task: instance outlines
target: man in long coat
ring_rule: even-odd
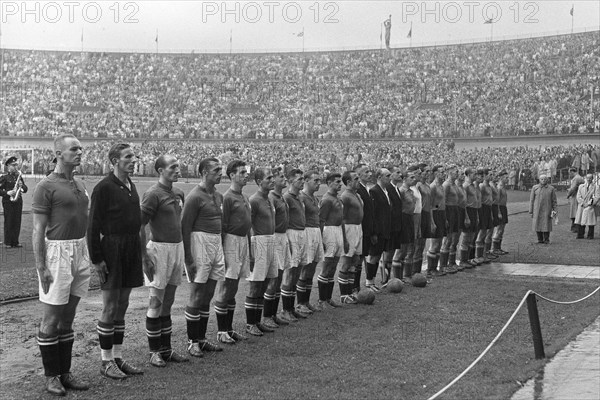
[[[575,222],[577,211],[578,204],[577,201],[577,195],[579,186],[584,182],[584,180],[579,173],[577,169],[573,167],[569,169],[569,174],[571,178],[571,184],[568,190],[567,194],[567,198],[569,201],[569,216],[572,222],[571,227],[571,231],[574,233],[578,233],[578,228]]]
[[[583,239],[585,232],[585,226],[588,225],[588,239],[593,239],[594,235],[594,229],[596,222],[596,218],[594,208],[594,195],[596,191],[596,188],[593,182],[593,174],[587,174],[584,183],[580,185],[577,194],[578,207],[575,221],[578,226],[578,232],[577,239]]]
[[[533,219],[532,226],[537,235],[538,243],[543,243],[548,244],[550,233],[552,230],[552,218],[556,215],[557,201],[556,192],[554,187],[548,184],[548,177],[545,175],[541,175],[539,179],[540,183],[534,186],[531,191],[529,212]]]

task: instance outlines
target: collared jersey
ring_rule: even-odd
[[[146,191],[142,197],[141,210],[148,218],[153,242],[172,243],[178,243],[182,241],[181,224],[181,217],[184,200],[184,192],[180,189],[176,187],[169,187],[158,182]]]
[[[233,234],[239,236],[247,236],[252,225],[251,214],[251,208],[249,199],[243,193],[235,191],[230,188],[225,193],[223,197],[223,212],[222,227],[223,233]]]

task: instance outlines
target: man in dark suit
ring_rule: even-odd
[[[400,196],[399,189],[402,184],[403,178],[403,173],[399,167],[392,167],[391,182],[386,188],[390,199],[391,209],[391,224],[389,250],[385,250],[384,263],[382,271],[382,287],[387,286],[391,273],[391,268],[393,264],[393,258],[396,250],[400,249],[401,245],[400,240],[402,221],[402,201]],[[402,276],[394,276],[395,278],[402,279]]]
[[[353,169],[358,175],[360,182],[357,192],[363,201],[363,218],[362,222],[363,244],[361,259],[361,264],[365,259],[368,256],[370,248],[373,243],[373,216],[374,208],[372,200],[369,194],[369,186],[372,174],[372,172],[368,166],[364,164],[360,164]],[[362,267],[360,265],[356,267],[354,281],[354,292],[358,292],[360,289],[360,284]]]
[[[387,188],[390,183],[391,177],[391,172],[385,168],[379,168],[376,173],[377,184],[372,187],[369,191],[374,206],[373,221],[373,229],[372,236],[376,236],[376,242],[371,246],[366,265],[367,269],[366,274],[366,287],[375,292],[381,291],[374,283],[374,279],[377,273],[378,264],[384,251],[389,250],[391,234],[391,202]]]

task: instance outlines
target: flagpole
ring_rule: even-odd
[[[84,29],[82,25],[81,34],[81,53],[83,53],[84,47]]]
[[[158,56],[158,29],[156,29],[156,36],[155,40],[156,46],[156,53]]]
[[[411,49],[412,47],[412,37],[413,35],[412,32],[413,34],[412,30],[413,24],[412,26],[412,22],[411,20],[410,35],[410,43],[409,45]]]
[[[304,28],[303,26],[302,35],[302,51],[304,54],[305,48],[305,35]]]
[[[229,53],[232,54],[232,29],[230,29],[230,49]]]
[[[574,5],[572,5],[572,8],[570,13],[571,15],[571,34],[573,34],[574,18]]]

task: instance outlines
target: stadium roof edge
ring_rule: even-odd
[[[76,49],[69,50],[53,49],[11,48],[2,48],[1,50],[25,52],[30,51],[34,51],[54,53],[99,53],[124,55],[131,54],[137,54],[183,56],[209,55],[222,56],[237,56],[241,55],[246,56],[281,55],[314,55],[330,53],[348,53],[359,52],[386,51],[386,49],[376,48],[361,48],[323,49],[304,51],[267,51],[245,52],[213,51],[205,51],[199,52],[194,49],[187,52],[162,50],[157,53],[156,51],[144,51],[109,49],[90,49],[81,51]],[[504,42],[532,40],[565,36],[574,36],[591,34],[600,34],[600,30],[596,27],[590,27],[578,32],[551,32],[541,33],[537,36],[525,36],[521,35],[515,36],[504,36],[492,41],[485,39],[469,41],[449,41],[441,43],[426,43],[421,45],[408,47],[392,47],[389,51],[408,51],[418,49],[459,46],[474,46]]]

